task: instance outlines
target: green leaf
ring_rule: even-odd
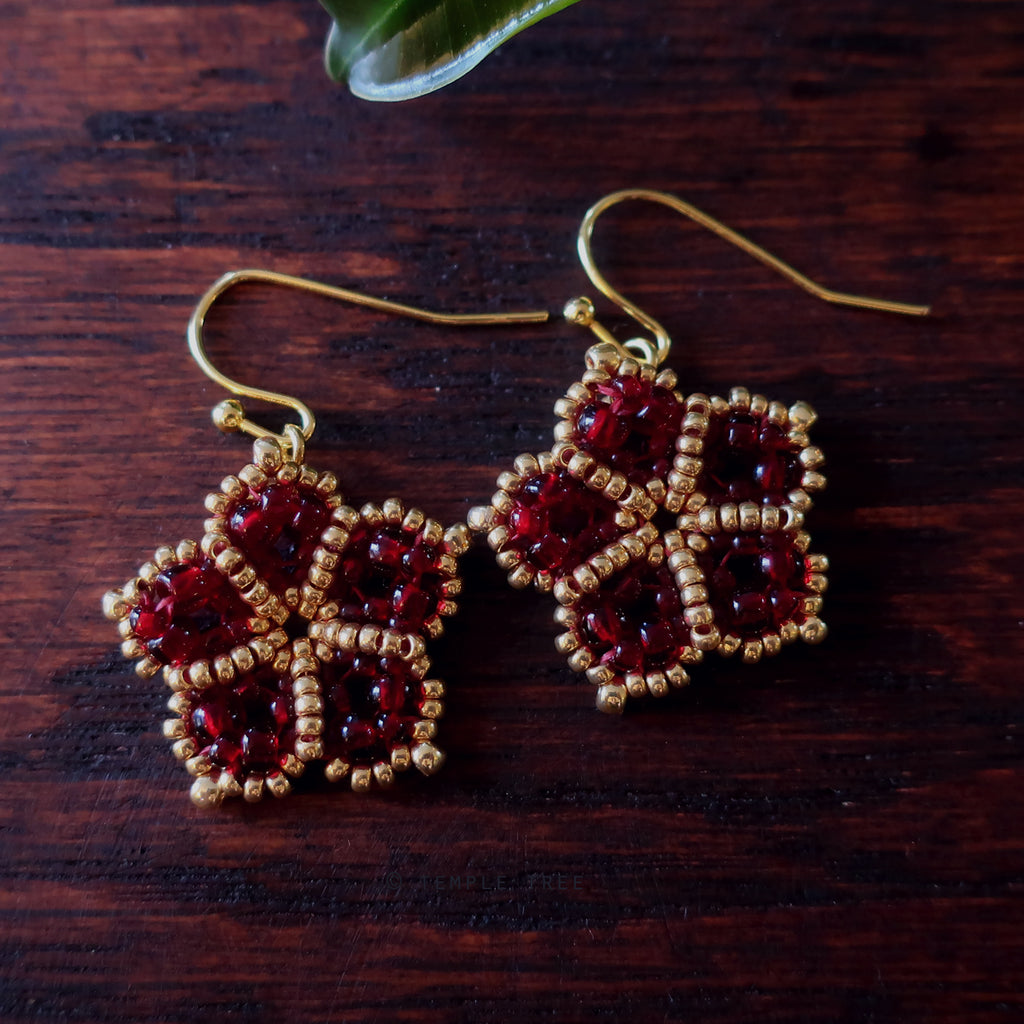
[[[334,20],[326,43],[325,62],[328,73],[337,81],[347,81],[352,92],[364,99],[394,101],[417,97],[443,87],[468,72],[503,41],[542,18],[576,2],[572,0],[320,0]]]

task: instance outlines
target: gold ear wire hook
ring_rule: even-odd
[[[662,325],[612,287],[597,267],[591,249],[591,238],[597,218],[609,208],[623,201],[637,199],[659,203],[689,218],[763,263],[814,296],[834,304],[914,316],[925,316],[931,311],[929,306],[902,303],[834,291],[813,281],[774,255],[682,199],[669,193],[646,189],[628,189],[614,192],[602,198],[588,210],[580,226],[577,245],[580,260],[591,282],[607,297],[654,335],[654,342],[639,337],[621,344],[593,318],[593,305],[586,299],[572,299],[565,308],[565,318],[571,322],[586,326],[601,340],[629,350],[656,365],[666,359],[672,340]]]
[[[255,437],[273,437],[286,447],[295,447],[300,429],[302,439],[309,440],[315,428],[315,417],[307,405],[294,397],[242,384],[226,376],[213,365],[204,347],[203,329],[206,316],[218,298],[233,286],[243,283],[261,283],[277,285],[431,323],[453,326],[540,323],[550,319],[547,311],[460,314],[438,312],[370,296],[355,291],[302,278],[266,270],[250,269],[227,272],[218,279],[199,300],[188,323],[187,336],[189,349],[197,364],[208,377],[239,398],[252,398],[291,409],[299,415],[301,427],[287,423],[284,436],[276,434],[246,418],[243,404],[236,399],[224,400],[213,409],[213,419],[218,428],[226,432],[240,431]]]

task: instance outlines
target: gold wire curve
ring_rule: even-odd
[[[300,428],[303,440],[309,440],[315,428],[315,415],[305,403],[291,396],[243,384],[225,375],[214,366],[204,346],[203,331],[206,316],[216,301],[230,288],[243,283],[259,283],[277,285],[431,323],[452,326],[540,323],[550,319],[547,311],[534,311],[503,313],[449,313],[433,311],[371,296],[345,288],[325,284],[312,280],[261,269],[247,269],[227,272],[215,281],[199,300],[190,318],[186,332],[189,350],[201,370],[212,380],[239,398],[250,398],[289,408],[299,416]],[[254,437],[272,437],[290,448],[289,437],[267,430],[246,417],[242,403],[236,400],[226,400],[215,407],[212,417],[220,430],[244,432]]]
[[[656,366],[666,359],[672,340],[662,325],[615,289],[596,266],[591,247],[592,235],[597,218],[612,206],[627,200],[645,200],[666,206],[692,220],[777,272],[815,297],[834,304],[914,316],[925,316],[931,311],[929,306],[903,303],[835,291],[818,284],[757,244],[675,195],[655,190],[639,188],[619,190],[604,196],[587,211],[579,228],[577,243],[579,258],[591,282],[608,298],[654,335],[654,342],[641,338],[619,343],[599,324],[580,310],[578,303],[586,300],[572,300],[567,307],[566,318],[589,327],[600,338],[631,350]]]

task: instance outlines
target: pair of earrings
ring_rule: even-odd
[[[556,405],[555,445],[547,453],[519,455],[489,505],[472,509],[468,523],[445,527],[395,497],[357,509],[345,504],[336,477],[304,462],[315,416],[301,400],[234,382],[214,368],[203,347],[203,324],[208,311],[225,290],[245,281],[282,285],[434,323],[463,326],[544,322],[548,313],[440,314],[265,270],[227,273],[200,300],[187,326],[190,351],[204,373],[236,396],[213,409],[217,427],[254,436],[252,461],[208,496],[202,537],[159,549],[128,583],[104,596],[104,612],[119,625],[123,653],[145,679],[161,672],[172,693],[164,732],[192,777],[192,802],[207,808],[230,796],[283,796],[310,762],[320,762],[329,781],[348,779],[356,792],[390,784],[410,766],[432,775],[444,761],[434,737],[444,708],[445,685],[432,675],[427,646],[458,607],[458,562],[474,532],[485,534],[511,584],[554,593],[559,649],[596,687],[598,708],[621,713],[628,697],[660,696],[688,682],[688,668],[712,651],[754,662],[799,638],[814,644],[826,636],[820,614],[828,564],[802,527],[814,493],[825,485],[822,453],[807,437],[816,415],[805,402],[785,405],[736,387],[724,398],[676,391],[676,374],[660,367],[671,346],[665,328],[612,288],[594,264],[590,244],[595,221],[610,206],[627,199],[653,200],[686,215],[828,302],[920,315],[927,309],[830,292],[677,197],[647,190],[628,190],[608,195],[589,210],[578,233],[579,256],[592,283],[654,336],[620,342],[597,321],[589,299],[571,300],[565,319],[590,330],[598,340],[586,353],[586,371]],[[300,419],[276,435],[247,418],[239,397],[290,407]]]

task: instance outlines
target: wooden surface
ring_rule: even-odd
[[[635,1021],[1004,1022],[1024,1019],[1024,857],[1021,347],[1024,3],[710,0],[666,6],[587,0],[520,36],[454,88],[404,106],[367,105],[328,83],[319,67],[325,18],[311,0],[199,4],[71,0],[57,7],[17,0],[4,5],[0,108],[0,337],[5,418],[0,535],[4,651],[0,693],[0,1020],[20,1022]],[[120,660],[98,602],[161,543],[199,534],[205,491],[247,459],[247,444],[214,432],[207,411],[222,396],[187,359],[182,332],[195,297],[226,268],[259,264],[444,309],[552,308],[586,288],[572,242],[581,213],[605,191],[637,184],[674,190],[835,287],[936,304],[927,322],[844,311],[815,302],[705,233],[656,209],[627,209],[599,227],[599,253],[612,278],[670,328],[683,388],[720,390],[736,384],[818,407],[831,484],[809,521],[818,547],[833,558],[829,640],[754,668],[710,663],[689,692],[613,719],[592,711],[592,692],[552,649],[551,601],[509,590],[485,549],[466,560],[469,599],[435,654],[452,696],[440,738],[450,757],[443,774],[365,798],[317,784],[282,802],[198,812],[158,730],[166,695]],[[458,333],[265,290],[240,293],[213,318],[211,346],[226,371],[299,393],[321,417],[309,462],[336,471],[355,502],[400,494],[450,523],[462,518],[517,453],[549,446],[553,402],[579,371],[586,337],[565,325]]]

